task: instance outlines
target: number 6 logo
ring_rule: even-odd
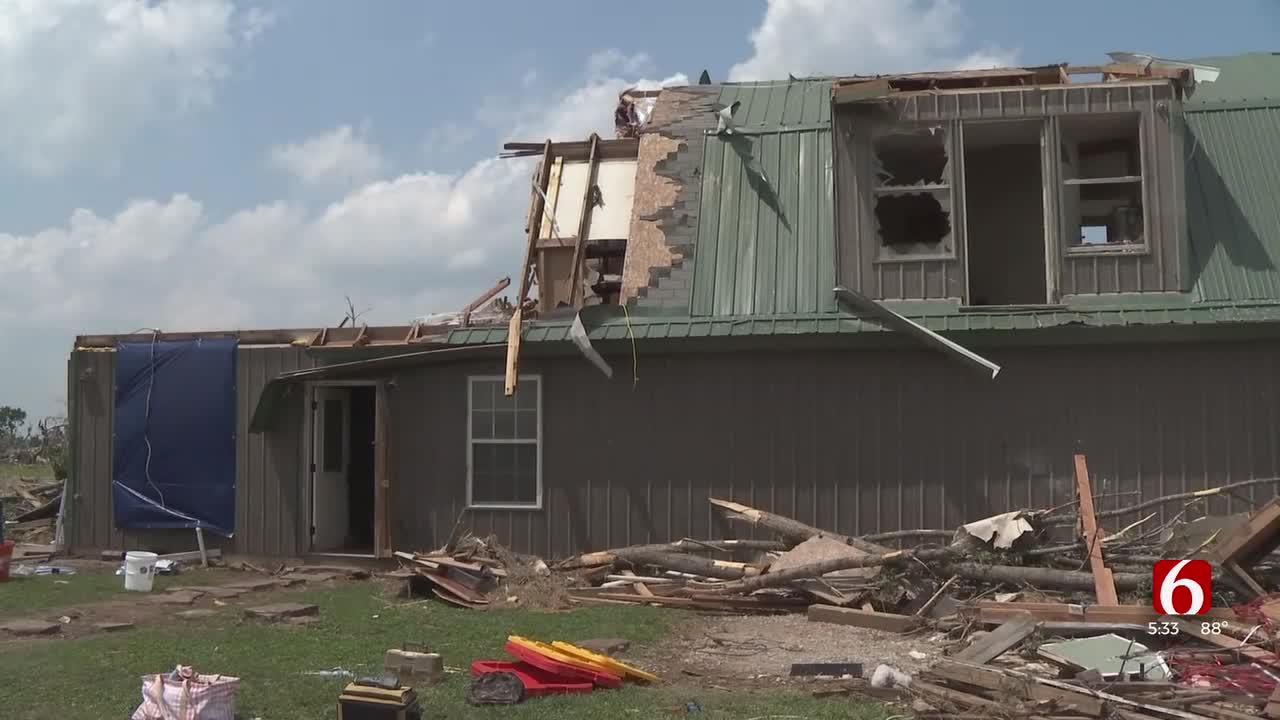
[[[1159,560],[1153,568],[1153,607],[1158,613],[1170,615],[1194,615],[1207,613],[1212,605],[1212,567],[1206,560]]]

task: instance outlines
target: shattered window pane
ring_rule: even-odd
[[[950,254],[951,211],[948,146],[944,127],[936,126],[900,127],[876,135],[873,141],[873,171],[875,175],[874,212],[881,257],[893,257]]]
[[[877,198],[875,212],[881,243],[896,254],[943,253],[943,241],[951,232],[950,214],[946,209],[949,205],[949,192],[937,191],[905,194],[882,195]]]
[[[945,185],[948,162],[945,132],[939,125],[919,128],[897,129],[877,136],[874,142],[875,175],[880,186],[895,187],[928,185]]]

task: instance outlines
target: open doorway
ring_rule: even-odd
[[[314,386],[312,403],[313,453],[311,468],[311,551],[315,553],[369,555],[375,554],[375,491],[377,394],[374,384],[336,386],[320,385]]]
[[[1041,120],[966,123],[963,129],[966,219],[970,305],[1039,305],[1048,303],[1044,196],[1041,166]]]

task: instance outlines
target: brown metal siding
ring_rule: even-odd
[[[1050,192],[1045,209],[1046,222],[1059,224],[1057,254],[1059,295],[1135,292],[1170,292],[1184,290],[1181,250],[1184,243],[1185,194],[1180,133],[1171,130],[1171,123],[1180,122],[1180,104],[1169,84],[1119,84],[1108,86],[1010,88],[910,95],[893,101],[886,115],[872,107],[856,105],[836,110],[833,121],[836,130],[837,218],[842,280],[879,299],[924,299],[963,298],[965,293],[964,166],[958,143],[960,121],[980,121],[1048,117],[1048,148],[1055,153],[1061,138],[1056,118],[1065,114],[1140,112],[1142,117],[1143,166],[1147,177],[1144,192],[1149,250],[1139,255],[1067,255],[1059,192]],[[874,261],[877,250],[875,222],[867,185],[872,181],[870,137],[858,127],[888,119],[899,122],[932,122],[946,124],[951,144],[953,211],[952,220],[956,259],[942,260]],[[1056,189],[1060,179],[1052,169],[1048,177]]]
[[[304,543],[302,468],[302,397],[300,393],[280,431],[259,436],[247,433],[250,416],[265,383],[282,372],[316,366],[316,360],[300,349],[288,347],[250,347],[237,350],[237,481],[236,536],[229,540],[212,534],[205,537],[210,546],[247,554],[280,557],[295,556],[301,553]],[[73,421],[73,521],[67,529],[67,540],[73,549],[141,549],[177,551],[195,548],[194,534],[187,530],[122,531],[114,527],[111,484],[114,423],[115,353],[107,351],[74,351],[71,360],[72,376],[69,383]]]
[[[1137,491],[1147,498],[1246,478],[1280,476],[1277,418],[1280,342],[1242,344],[991,349],[987,354],[1006,368],[995,382],[979,381],[940,355],[923,351],[875,350],[640,357],[638,385],[625,370],[606,381],[577,358],[522,362],[523,372],[543,374],[543,511],[477,511],[460,515],[465,501],[465,376],[500,373],[500,364],[438,367],[401,374],[394,390],[396,547],[428,548],[443,544],[454,527],[496,536],[520,550],[549,555],[676,538],[746,534],[714,516],[706,497],[732,498],[846,534],[921,527],[945,528],[1008,509],[1049,506],[1074,499],[1072,453],[1079,448],[1087,452],[1102,510],[1138,501]],[[1246,503],[1229,497],[1212,501],[1215,512],[1242,512]],[[1241,496],[1261,500],[1276,491],[1264,484]]]

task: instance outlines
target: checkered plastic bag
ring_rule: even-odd
[[[197,674],[192,667],[178,665],[172,673],[146,676],[142,678],[142,703],[131,716],[131,720],[234,720],[236,696],[240,682],[239,678],[221,675]]]

